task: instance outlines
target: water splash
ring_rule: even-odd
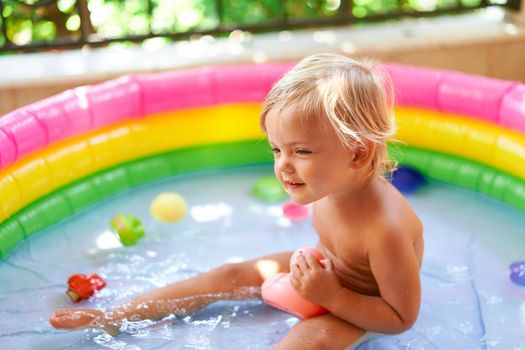
[[[138,346],[133,344],[129,344],[123,341],[117,340],[112,336],[107,333],[101,333],[93,338],[94,342],[103,348],[114,350],[143,350]]]

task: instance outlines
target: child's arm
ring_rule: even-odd
[[[363,295],[342,287],[329,262],[324,270],[314,257],[310,255],[300,261],[298,269],[293,269],[293,273],[297,278],[292,278],[292,283],[299,292],[308,299],[321,305],[338,317],[366,330],[384,333],[398,333],[410,328],[417,318],[419,310],[421,294],[419,274],[419,263],[411,243],[404,236],[402,232],[389,232],[375,242],[369,254],[371,269],[380,289],[380,297]]]

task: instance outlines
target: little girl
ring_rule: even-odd
[[[49,320],[54,327],[63,329],[100,328],[115,334],[124,319],[133,320],[161,318],[170,314],[189,314],[217,300],[232,300],[259,297],[261,284],[270,276],[260,267],[270,260],[277,267],[273,273],[289,273],[292,286],[302,297],[325,308],[328,312],[297,323],[274,349],[344,349],[357,343],[367,332],[398,333],[411,327],[419,312],[421,293],[419,272],[423,251],[422,224],[403,197],[384,177],[392,168],[386,150],[386,139],[394,133],[391,89],[383,72],[372,63],[333,54],[317,54],[304,59],[275,84],[265,100],[261,117],[261,127],[266,133],[275,158],[274,172],[295,203],[313,205],[312,223],[319,237],[316,249],[326,258],[321,265],[310,253],[300,256],[290,270],[289,262],[293,252],[281,252],[249,261],[224,265],[193,277],[149,292],[134,299],[130,303],[107,311],[68,309],[56,310]]]

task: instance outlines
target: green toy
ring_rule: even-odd
[[[117,214],[110,222],[111,226],[114,231],[118,233],[121,242],[124,246],[128,246],[135,245],[138,241],[138,240],[144,236],[144,229],[140,220],[140,219],[132,215],[126,216],[122,214]]]
[[[261,200],[268,202],[275,202],[286,199],[288,195],[277,178],[274,176],[264,176],[258,179],[252,188],[252,194]]]

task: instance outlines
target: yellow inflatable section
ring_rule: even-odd
[[[224,105],[215,107],[176,111],[123,122],[64,141],[37,152],[0,172],[0,198],[5,198],[0,205],[0,222],[35,200],[69,183],[106,168],[129,160],[188,146],[256,139],[261,139],[265,136],[260,132],[258,120],[261,104],[252,104]]]
[[[0,223],[23,207],[65,185],[106,168],[134,159],[189,146],[246,140],[263,139],[258,120],[261,109],[260,103],[248,103],[182,110],[123,122],[60,142],[21,160],[0,172],[0,195],[3,199],[0,206]],[[411,146],[434,150],[470,159],[525,179],[525,135],[477,120],[419,109],[397,108],[396,113],[398,128],[396,139]]]
[[[400,141],[415,147],[423,148],[454,155],[481,163],[511,174],[525,180],[525,135],[518,132],[503,128],[494,124],[479,120],[456,115],[440,113],[428,110],[409,108],[396,108],[397,132],[395,138]]]

